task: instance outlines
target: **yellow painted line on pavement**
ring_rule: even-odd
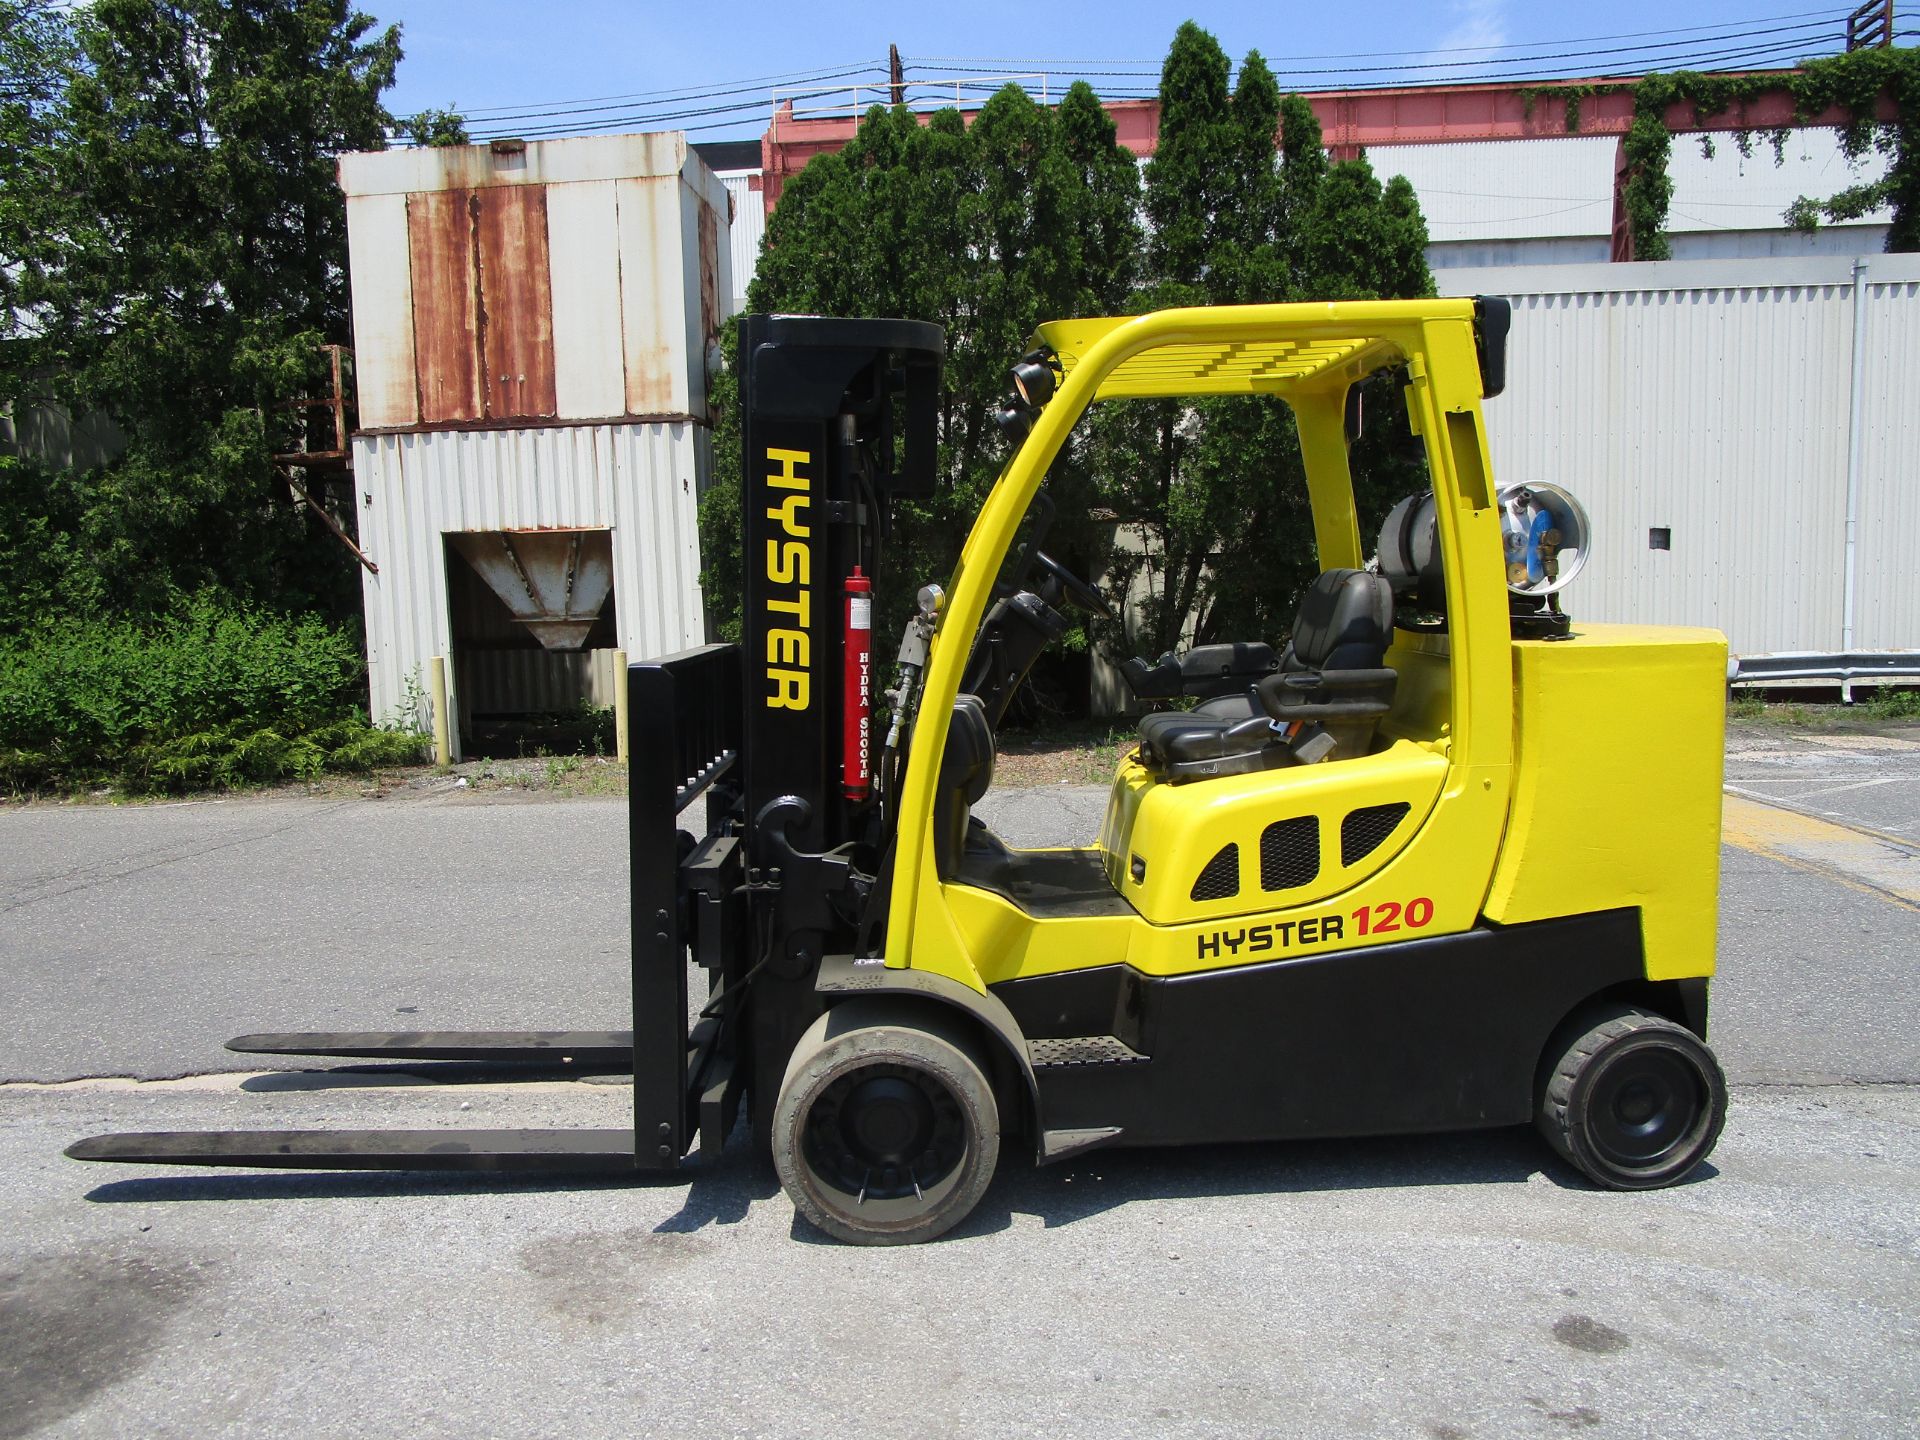
[[[1826,876],[1909,909],[1920,911],[1920,848],[1893,838],[1728,794],[1724,798],[1722,840],[1737,848]]]

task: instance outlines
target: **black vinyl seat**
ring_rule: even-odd
[[[1193,711],[1147,715],[1140,724],[1141,758],[1151,771],[1171,780],[1204,778],[1365,754],[1379,719],[1390,708],[1397,675],[1383,664],[1393,627],[1392,589],[1384,578],[1358,569],[1335,569],[1320,575],[1302,598],[1293,632],[1279,670],[1254,686],[1249,697],[1224,697]]]
[[[936,872],[942,880],[954,878],[967,845],[971,806],[982,798],[991,786],[995,756],[994,734],[981,698],[963,691],[956,698],[936,782],[933,810]]]

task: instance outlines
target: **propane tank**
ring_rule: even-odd
[[[870,793],[871,651],[872,583],[857,566],[845,583],[843,638],[844,675],[843,734],[843,793],[848,800],[865,800]]]

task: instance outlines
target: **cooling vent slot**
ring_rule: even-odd
[[[1260,851],[1261,884],[1264,891],[1273,891],[1296,888],[1315,880],[1320,869],[1320,846],[1318,817],[1304,816],[1269,824],[1262,833]]]
[[[1207,863],[1194,882],[1189,897],[1196,901],[1211,901],[1229,898],[1239,894],[1239,864],[1237,843],[1228,843]]]
[[[1351,867],[1370,854],[1384,842],[1409,812],[1410,806],[1406,801],[1357,809],[1347,814],[1341,825],[1341,859],[1343,867]]]

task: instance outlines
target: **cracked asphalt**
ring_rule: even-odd
[[[1920,1406],[1920,960],[1920,910],[1885,888],[1920,820],[1918,745],[1854,750],[1816,737],[1735,734],[1729,785],[1886,838],[1874,884],[1848,872],[1848,856],[1757,832],[1726,850],[1714,1038],[1734,1082],[1732,1119],[1712,1162],[1693,1183],[1648,1195],[1600,1194],[1554,1163],[1531,1133],[1097,1154],[1041,1171],[1010,1154],[979,1212],[946,1242],[898,1252],[821,1244],[763,1171],[733,1152],[663,1183],[199,1172],[76,1165],[60,1149],[100,1130],[218,1127],[620,1125],[629,1111],[623,1084],[552,1080],[514,1087],[471,1072],[438,1087],[390,1069],[273,1073],[219,1048],[225,1036],[256,1029],[616,1027],[623,1023],[624,815],[617,802],[504,803],[235,801],[134,808],[0,810],[0,966],[8,991],[0,1095],[0,1440],[15,1436],[444,1435],[555,1433],[1419,1436],[1891,1436],[1915,1433]],[[1098,826],[1101,792],[1064,787],[989,796],[991,823],[1022,844],[1085,841]]]

